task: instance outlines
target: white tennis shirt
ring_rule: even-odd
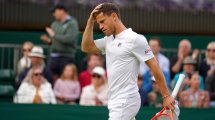
[[[104,37],[105,38],[95,40],[94,43],[95,43],[97,48],[101,50],[103,54],[106,54],[106,63],[108,79],[108,85],[109,89],[108,94],[108,100],[109,98],[108,104],[113,104],[117,102],[123,101],[130,98],[137,96],[139,96],[137,82],[137,78],[139,70],[140,62],[143,62],[148,60],[154,57],[154,56],[149,46],[145,37],[134,32],[133,32],[131,28],[130,28],[123,31],[114,37],[113,35]]]

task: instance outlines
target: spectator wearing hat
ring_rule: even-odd
[[[184,107],[188,107],[203,108],[208,108],[209,106],[210,100],[208,91],[202,90],[200,88],[200,74],[199,76],[198,72],[196,72],[192,74],[190,80],[190,86],[187,90],[183,91],[179,94],[179,105]]]
[[[92,83],[89,85],[83,88],[80,100],[80,104],[83,105],[92,106],[96,106],[107,105],[108,99],[108,91],[107,80],[105,74],[105,70],[101,67],[95,67],[92,72]]]
[[[184,74],[185,75],[185,79],[183,83],[182,84],[182,90],[187,89],[189,88],[190,84],[190,80],[192,75],[195,71],[195,67],[197,63],[196,60],[195,60],[190,56],[189,56],[185,58],[183,62],[183,71],[179,73],[178,73],[174,76],[173,87],[175,86],[178,80],[180,74]],[[204,90],[204,83],[203,78],[204,77],[200,76],[200,89]]]
[[[51,25],[51,27],[46,27],[46,32],[48,33],[48,37],[47,35],[41,35],[40,39],[49,45],[50,45],[50,53],[48,61],[48,68],[54,81],[58,79],[60,76],[66,64],[70,64],[75,63],[75,55],[77,47],[78,36],[79,32],[78,24],[75,18],[69,15],[68,10],[68,9],[64,4],[60,3],[56,5],[51,9],[52,16],[53,15],[55,19],[55,20]]]
[[[31,60],[31,65],[30,67],[25,69],[20,75],[18,80],[16,84],[16,88],[18,88],[22,82],[23,80],[26,76],[29,70],[33,67],[37,66],[41,67],[42,71],[43,69],[43,74],[46,79],[50,82],[51,82],[51,78],[50,73],[46,67],[45,66],[44,60],[45,56],[43,53],[43,48],[38,46],[34,46],[29,54],[29,56]]]

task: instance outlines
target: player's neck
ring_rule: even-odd
[[[121,21],[119,21],[117,25],[116,23],[115,32],[113,33],[114,37],[118,34],[122,32],[127,29]]]

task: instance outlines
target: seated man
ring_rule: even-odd
[[[190,80],[190,85],[189,89],[186,90],[180,93],[179,98],[179,105],[185,107],[190,107],[201,108],[205,108],[209,107],[209,104],[210,100],[208,91],[201,90],[200,87],[200,75],[197,73],[193,73]]]
[[[80,105],[96,106],[107,105],[108,99],[108,95],[107,95],[108,90],[107,81],[105,74],[105,70],[101,67],[95,67],[92,72],[92,83],[89,85],[84,87],[81,96],[80,101]]]

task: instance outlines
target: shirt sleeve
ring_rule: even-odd
[[[132,49],[132,53],[133,53],[136,58],[137,56],[137,58],[140,62],[144,62],[154,57],[154,56],[150,47],[149,46],[147,41],[145,37],[141,35],[137,37],[134,42]]]
[[[106,48],[106,41],[107,37],[105,37],[100,39],[94,40],[94,42],[96,46],[102,53],[103,54],[105,54]]]

